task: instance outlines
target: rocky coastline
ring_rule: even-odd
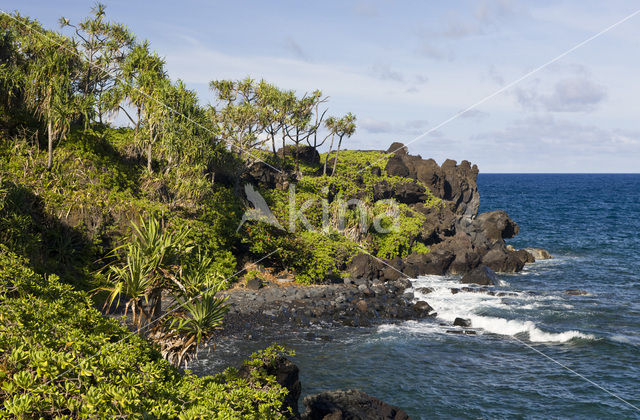
[[[305,328],[313,325],[365,327],[383,323],[437,316],[427,301],[415,299],[410,279],[423,275],[462,274],[460,289],[451,288],[451,292],[468,291],[497,294],[491,287],[498,284],[495,272],[514,273],[536,260],[552,258],[546,250],[532,248],[517,250],[504,242],[518,234],[519,226],[503,210],[478,214],[480,199],[477,187],[478,168],[466,161],[459,164],[449,159],[440,166],[433,160],[410,155],[402,144],[394,143],[387,152],[395,151],[385,168],[388,173],[413,179],[414,183],[405,183],[392,189],[385,185],[377,185],[374,192],[377,199],[393,198],[428,216],[420,238],[430,245],[430,252],[387,260],[364,253],[356,255],[346,267],[347,276],[344,280],[327,279],[326,284],[307,286],[298,284],[287,278],[270,281],[255,280],[225,292],[229,310],[218,338],[228,335],[252,336],[266,330],[271,331],[287,326]],[[369,418],[392,419],[407,419],[407,413],[358,391],[330,391],[305,398],[306,414],[298,413],[297,400],[300,394],[297,372],[285,358],[281,363],[286,374],[276,374],[289,389],[295,403],[291,403],[297,418],[313,419]],[[452,324],[451,333],[472,334],[468,320],[458,318]],[[428,207],[423,204],[425,193],[424,184],[442,201],[440,206]]]

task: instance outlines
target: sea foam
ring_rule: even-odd
[[[438,314],[438,318],[451,324],[458,317],[471,320],[471,328],[476,328],[488,333],[511,336],[522,334],[531,342],[562,343],[578,338],[583,339],[596,339],[592,335],[573,330],[561,332],[549,332],[542,329],[533,321],[520,319],[510,319],[487,314],[498,311],[529,310],[551,304],[558,309],[564,309],[568,306],[557,296],[541,296],[518,292],[512,296],[494,296],[478,291],[460,291],[454,294],[450,291],[453,287],[459,289],[463,286],[458,282],[456,277],[448,276],[426,276],[412,280],[415,291],[416,300],[426,300]],[[425,295],[417,290],[422,287],[430,287],[433,291]],[[404,327],[415,332],[418,326],[414,324],[408,324]]]

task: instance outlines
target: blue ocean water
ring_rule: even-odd
[[[640,419],[640,394],[640,175],[480,174],[478,182],[481,198],[481,211],[505,209],[521,228],[520,234],[509,242],[517,248],[530,246],[548,249],[555,259],[529,264],[522,273],[500,276],[504,284],[497,289],[516,295],[499,297],[475,293],[451,294],[449,288],[456,286],[459,277],[427,276],[414,280],[414,286],[432,286],[436,291],[422,297],[438,310],[439,318],[364,329],[347,328],[317,333],[329,335],[330,340],[308,340],[303,332],[283,332],[276,337],[223,343],[209,356],[204,356],[194,368],[198,372],[211,372],[245,357],[270,341],[276,340],[296,350],[294,361],[300,366],[303,395],[336,388],[357,388],[403,408],[415,419],[428,418],[597,418]],[[459,335],[447,333],[451,328],[441,325],[457,316],[470,317],[478,335]],[[586,290],[588,295],[575,297],[564,292],[571,288]]]

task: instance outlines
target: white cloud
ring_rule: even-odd
[[[404,75],[401,73],[392,69],[390,65],[385,63],[376,63],[372,68],[374,76],[382,80],[391,80],[399,82],[404,82]]]
[[[556,82],[551,92],[541,93],[540,84],[539,80],[533,81],[533,87],[529,88],[520,88],[515,91],[518,102],[525,108],[536,110],[542,108],[548,111],[557,112],[587,112],[595,110],[598,105],[607,97],[605,88],[583,77],[569,78],[562,79]]]

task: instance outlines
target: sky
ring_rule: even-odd
[[[196,90],[203,104],[216,100],[207,87],[210,80],[252,78],[263,79],[301,94],[319,89],[330,98],[328,113],[339,116],[352,111],[357,117],[357,133],[344,143],[349,149],[387,149],[394,140],[407,144],[410,152],[441,162],[448,158],[473,162],[485,173],[562,172],[640,172],[640,13],[599,35],[594,36],[640,10],[640,3],[632,1],[544,1],[490,0],[445,2],[384,0],[328,1],[137,1],[105,0],[108,19],[127,25],[139,39],[149,39],[153,49],[166,59],[169,76]],[[0,0],[0,10],[18,12],[39,20],[46,28],[55,29],[60,15],[76,22],[89,13],[93,1],[24,1]]]

